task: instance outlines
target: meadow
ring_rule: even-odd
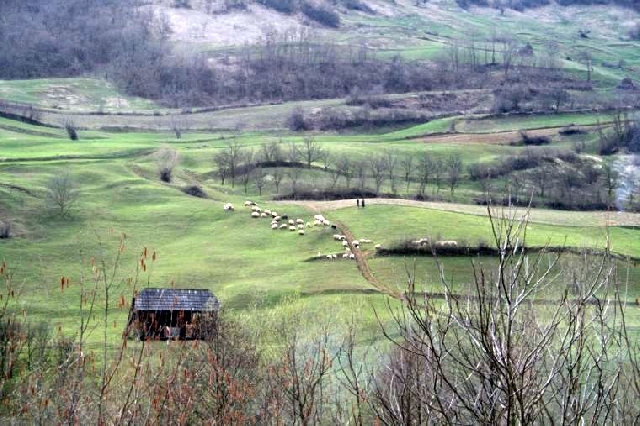
[[[80,307],[80,293],[93,285],[91,265],[103,261],[107,270],[115,269],[110,296],[109,340],[117,342],[126,325],[128,305],[135,287],[209,288],[218,296],[226,313],[249,323],[259,323],[263,317],[281,318],[296,309],[327,319],[327,306],[331,306],[329,319],[335,323],[352,319],[357,305],[357,324],[373,342],[379,338],[374,311],[385,312],[387,297],[376,290],[360,272],[355,262],[345,259],[327,260],[325,254],[342,252],[342,246],[332,239],[335,229],[311,227],[303,237],[289,231],[272,231],[268,219],[252,219],[242,202],[248,198],[265,207],[311,222],[313,214],[320,212],[344,225],[355,237],[372,239],[366,261],[378,281],[399,293],[406,282],[405,266],[411,259],[374,257],[373,244],[389,245],[402,240],[427,236],[473,244],[491,241],[491,227],[482,207],[447,203],[411,205],[370,203],[365,209],[357,209],[352,201],[337,205],[319,202],[271,202],[274,189],[269,185],[261,197],[252,183],[245,195],[242,183],[221,185],[213,173],[213,155],[227,144],[229,135],[186,132],[180,140],[168,132],[134,132],[80,131],[80,141],[69,141],[64,130],[35,126],[4,119],[0,121],[2,157],[0,164],[0,215],[12,223],[12,238],[0,240],[0,257],[8,264],[14,282],[21,290],[20,303],[30,319],[47,321],[72,334],[83,313]],[[527,244],[603,248],[609,235],[612,250],[622,255],[640,256],[638,229],[632,226],[640,222],[638,215],[595,212],[557,212],[534,209],[527,236]],[[488,161],[521,148],[494,144],[419,144],[394,132],[380,135],[315,135],[319,143],[346,155],[363,156],[384,147],[394,147],[403,152],[417,154],[425,150],[460,153],[467,160]],[[67,217],[58,217],[46,200],[47,184],[52,177],[68,173],[77,184],[78,199]],[[154,152],[165,145],[176,149],[181,159],[170,185],[159,180]],[[442,258],[445,273],[457,282],[469,282],[470,258]],[[438,289],[438,279],[432,258],[416,258],[419,272],[429,289]],[[240,133],[233,139],[243,146],[258,149],[261,143],[275,139],[272,134]],[[305,185],[323,185],[322,171],[305,171]],[[196,198],[181,191],[185,186],[200,184],[207,198]],[[638,297],[637,270],[632,268],[628,301]],[[142,271],[139,259],[144,248],[157,255]],[[283,135],[284,142],[301,143],[300,135]],[[227,201],[235,204],[236,210],[228,213],[221,208]],[[119,238],[125,237],[125,252],[118,253]],[[523,125],[539,125],[539,119],[523,119]],[[61,290],[60,277],[70,278],[70,285]],[[90,339],[96,346],[101,338],[96,332]],[[404,133],[425,132],[424,125]],[[508,118],[502,127],[513,126],[513,118]]]

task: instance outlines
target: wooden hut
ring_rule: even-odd
[[[156,340],[178,339],[182,340],[199,339],[206,339],[214,333],[219,302],[215,295],[205,289],[175,289],[147,288],[138,292],[133,299],[129,316],[128,331],[136,331],[141,340],[151,339]]]

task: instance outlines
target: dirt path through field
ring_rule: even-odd
[[[640,226],[640,214],[627,212],[595,211],[565,211],[542,209],[530,209],[530,222],[535,223],[564,226]],[[420,201],[407,199],[367,198],[367,204],[408,206],[421,208],[482,216],[487,216],[487,206],[440,202]],[[357,199],[345,199],[341,200],[326,201],[304,200],[278,201],[275,203],[301,205],[320,213],[355,206]],[[525,212],[524,207],[519,210]]]
[[[439,143],[462,144],[498,144],[502,145],[520,141],[522,137],[519,131],[501,131],[503,132],[483,133],[465,133],[425,136],[413,139],[414,141],[424,143]],[[527,130],[526,132],[529,137],[535,137],[544,136],[549,137],[557,135],[559,130],[565,127],[553,127],[543,129]]]

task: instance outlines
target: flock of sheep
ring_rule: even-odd
[[[251,209],[251,217],[255,219],[266,218],[271,218],[271,230],[287,230],[293,232],[297,231],[298,235],[305,236],[305,228],[318,227],[330,227],[337,230],[336,224],[334,225],[321,214],[317,214],[313,216],[313,222],[306,222],[301,218],[294,219],[289,219],[288,215],[281,215],[275,211],[267,209],[261,209],[254,201],[245,201],[244,206]],[[342,243],[345,251],[342,255],[342,258],[355,260],[356,258],[354,251],[359,249],[361,244],[373,243],[370,239],[353,240],[350,245],[345,235],[338,234],[334,234],[333,239]],[[234,211],[235,207],[230,203],[225,203],[223,207],[224,211]],[[325,258],[331,260],[337,259],[339,255],[335,254],[327,254]],[[374,248],[378,249],[381,247],[378,243]],[[322,257],[322,253],[318,253],[318,257]]]
[[[305,235],[305,228],[310,228],[316,226],[327,227],[331,226],[330,221],[326,219],[321,215],[315,215],[313,222],[305,222],[302,218],[297,218],[296,220],[290,219],[286,214],[280,215],[278,212],[267,209],[261,209],[254,201],[245,201],[244,206],[251,209],[251,217],[256,219],[263,218],[271,218],[271,229],[276,230],[280,229],[294,232],[297,231],[298,235],[303,236]],[[226,211],[234,211],[235,209],[232,203],[227,203],[222,207]]]

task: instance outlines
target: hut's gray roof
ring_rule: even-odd
[[[197,311],[217,311],[219,307],[219,300],[209,290],[203,289],[175,289],[147,288],[138,292],[134,300],[134,310],[149,311],[169,311],[174,310]]]

